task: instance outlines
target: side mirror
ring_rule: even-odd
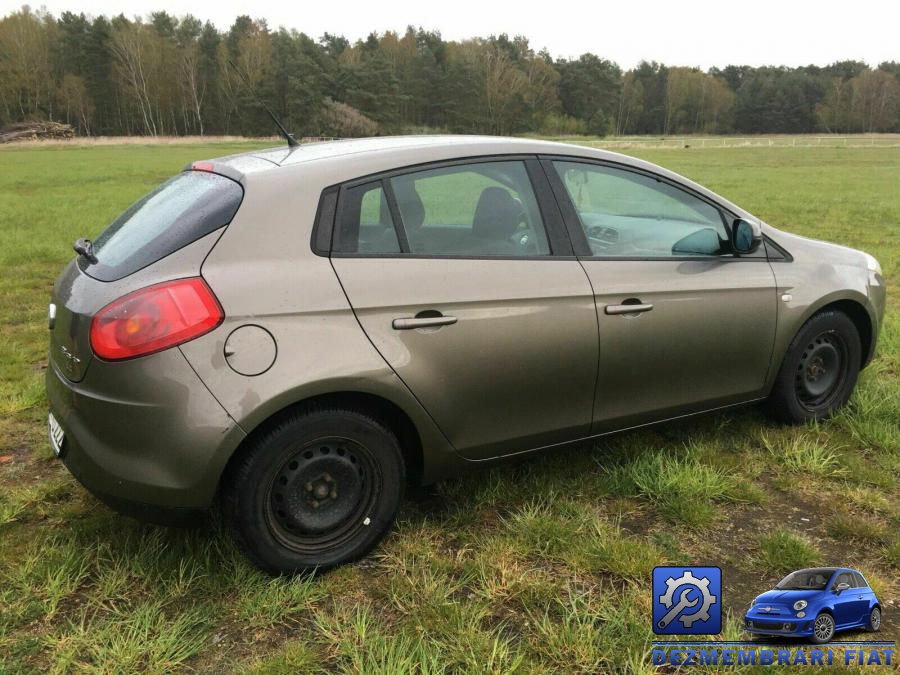
[[[741,219],[737,219],[732,223],[731,236],[731,242],[733,251],[738,254],[743,255],[752,253],[759,247],[762,242],[762,234],[761,227],[757,224]]]
[[[837,585],[836,592],[839,595],[845,590],[851,587],[848,583],[842,583]]]

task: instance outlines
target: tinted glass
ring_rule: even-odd
[[[716,256],[728,252],[728,236],[718,209],[685,191],[651,177],[621,169],[575,162],[556,161],[555,166],[576,209],[593,255],[611,257],[666,258],[685,256]]]
[[[835,571],[835,568],[816,568],[810,569],[799,570],[788,575],[776,584],[775,588],[781,590],[824,590]]]
[[[869,586],[860,573],[854,571],[853,576],[856,583],[856,587],[861,588],[865,588]]]
[[[416,172],[392,178],[391,183],[412,254],[517,257],[526,256],[545,256],[550,254],[545,228],[525,165],[516,161],[476,163]]]
[[[94,252],[98,262],[90,265],[82,256],[78,261],[87,274],[103,281],[110,281],[122,278],[168,255],[207,234],[229,223],[239,208],[244,192],[237,182],[210,172],[188,171],[171,178],[127,209],[94,242]]]
[[[394,224],[384,191],[380,182],[375,182],[346,190],[342,196],[341,213],[335,236],[334,250],[338,252],[351,253],[399,253],[401,249],[398,240]]]

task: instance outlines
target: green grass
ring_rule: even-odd
[[[863,374],[851,405],[829,422],[797,428],[777,426],[755,409],[709,415],[619,436],[441,484],[426,502],[405,504],[394,532],[368,559],[317,578],[271,579],[245,564],[215,521],[197,532],[145,526],[113,513],[84,492],[51,455],[45,429],[46,306],[54,278],[69,258],[74,238],[95,235],[127,204],[190,161],[255,147],[251,144],[0,148],[0,392],[0,672],[379,672],[649,672],[651,570],[657,564],[694,562],[724,567],[727,619],[722,639],[739,639],[741,616],[752,598],[792,569],[819,562],[859,567],[876,588],[886,608],[881,639],[900,638],[900,623],[890,608],[900,606],[900,307],[893,287],[900,275],[900,155],[896,148],[758,148],[643,150],[634,152],[709,186],[779,228],[868,250],[880,259],[889,282],[888,310],[877,359]]]
[[[785,574],[791,571],[822,564],[822,554],[805,538],[783,529],[779,529],[763,535],[759,538],[760,559],[761,568],[779,574]]]
[[[703,461],[699,456],[703,450],[701,445],[693,442],[684,448],[682,454],[675,454],[671,448],[657,451],[645,451],[636,458],[626,462],[613,464],[608,470],[608,481],[613,492],[643,498],[655,504],[659,512],[674,524],[697,528],[710,524],[714,519],[719,505],[728,502],[739,502],[755,498],[742,483],[740,475],[735,471]]]

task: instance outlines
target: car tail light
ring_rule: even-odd
[[[109,360],[119,360],[137,357],[166,349],[193,339],[210,331],[220,324],[224,317],[221,307],[211,290],[202,278],[196,277],[166,282],[135,291],[114,301],[99,311],[92,320],[90,338],[92,349],[98,357]]]

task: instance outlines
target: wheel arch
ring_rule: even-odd
[[[865,367],[872,359],[874,352],[876,329],[873,311],[869,308],[866,297],[855,294],[848,295],[826,296],[817,303],[811,306],[804,314],[794,334],[795,336],[805,323],[814,316],[823,312],[832,310],[841,312],[848,316],[854,324],[860,336],[862,357],[861,368]]]
[[[832,302],[818,309],[815,313],[831,310],[840,311],[849,317],[856,327],[860,337],[862,357],[861,369],[865,367],[872,360],[874,349],[874,327],[872,318],[864,305],[856,300],[852,299],[840,299]]]
[[[372,416],[389,428],[397,437],[406,467],[408,486],[420,485],[424,477],[425,464],[422,438],[410,415],[399,405],[386,397],[373,393],[351,390],[343,390],[317,394],[288,403],[256,422],[255,426],[247,430],[246,436],[228,458],[219,477],[219,487],[229,469],[254,441],[286,416],[318,408],[340,408],[363,413]]]

